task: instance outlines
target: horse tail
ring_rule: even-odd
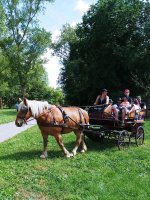
[[[83,111],[85,111],[83,109],[79,108],[78,110],[80,118],[80,124],[82,124],[83,123],[82,118],[83,115],[84,121],[85,124],[87,124],[87,121],[85,115]]]

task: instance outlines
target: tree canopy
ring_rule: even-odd
[[[149,79],[150,65],[149,67],[150,59],[150,12],[150,4],[148,1],[136,0],[99,0],[96,4],[92,6],[88,12],[83,16],[82,23],[79,24],[74,28],[67,27],[63,29],[60,38],[57,42],[54,47],[56,54],[60,56],[64,66],[61,70],[60,79],[60,83],[66,94],[66,97],[69,103],[76,105],[86,105],[93,102],[95,98],[99,93],[101,88],[107,88],[109,91],[109,96],[112,98],[122,95],[123,90],[127,88],[131,89],[132,95],[150,95],[146,87],[141,88],[142,84],[136,84],[141,80],[144,85],[146,84],[145,80]],[[65,56],[62,52],[66,46]],[[67,34],[70,37],[66,37]]]
[[[46,31],[44,28],[39,27],[37,16],[39,13],[44,11],[46,2],[53,2],[53,0],[14,0],[16,1],[8,0],[1,0],[0,2],[1,18],[1,28],[2,30],[0,34],[0,63],[2,63],[0,71],[0,77],[1,75],[0,84],[1,82],[0,96],[5,100],[5,104],[10,105],[16,101],[15,99],[20,96],[22,98],[28,94],[30,98],[37,98],[42,99],[47,97],[49,99],[50,96],[47,96],[48,91],[52,93],[51,95],[53,98],[55,92],[51,89],[48,86],[47,74],[43,66],[46,61],[42,56],[51,46],[51,33]],[[62,101],[62,97],[61,95],[60,101]],[[36,93],[32,92],[36,90]],[[40,94],[40,93],[41,91],[44,91]],[[56,95],[58,92],[56,90]]]

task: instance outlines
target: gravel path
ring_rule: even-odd
[[[28,124],[21,127],[17,127],[15,124],[15,122],[12,122],[5,124],[0,125],[0,142],[2,142],[13,137],[14,136],[29,128],[37,124],[36,120],[31,120],[33,121],[29,121]]]

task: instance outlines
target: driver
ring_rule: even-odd
[[[106,108],[109,104],[109,96],[106,94],[108,93],[107,89],[102,89],[100,93],[100,95],[98,95],[94,103],[94,105],[99,106],[98,109],[99,111]]]

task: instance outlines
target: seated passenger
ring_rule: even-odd
[[[116,120],[118,120],[118,115],[121,110],[120,107],[120,105],[122,101],[120,97],[117,99],[117,103],[113,105],[113,109],[112,107],[114,114],[115,121]]]
[[[131,108],[131,105],[127,99],[127,97],[123,97],[123,101],[121,101],[121,98],[119,98],[117,104],[116,104],[113,106],[115,118],[115,120],[118,120],[118,113],[121,112],[122,112],[122,123],[124,123],[126,116],[129,112]]]
[[[120,103],[120,107],[122,110],[122,122],[123,124],[127,115],[130,111],[131,109],[131,105],[127,98],[128,97],[123,97],[123,100],[121,104]]]
[[[141,110],[140,104],[137,98],[134,98],[133,106],[132,107],[130,111],[129,110],[129,115],[131,113],[135,113],[135,118],[137,121],[139,113]]]
[[[113,100],[111,99],[109,99],[109,106],[108,104],[104,111],[104,114],[107,114],[105,116],[109,117],[113,117],[113,105],[112,107],[113,103]]]
[[[125,89],[124,92],[124,96],[126,97],[130,104],[132,104],[132,100],[133,101],[131,97],[130,96],[130,90],[129,89]]]
[[[107,92],[109,92],[105,89],[102,89],[100,95],[98,95],[94,103],[94,105],[99,106],[98,109],[100,111],[105,109],[109,104],[109,96],[107,96]]]
[[[111,99],[109,99],[109,105],[113,105],[113,100]]]
[[[141,96],[138,96],[136,97],[140,105],[141,109],[142,110],[146,110],[146,103],[142,101],[141,100]]]

